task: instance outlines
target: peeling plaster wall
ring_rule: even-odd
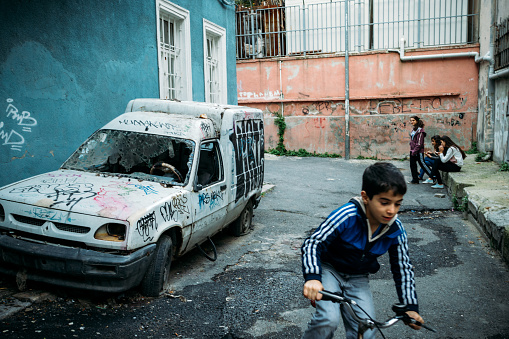
[[[0,186],[34,175],[58,168],[90,134],[124,111],[130,99],[143,97],[159,98],[158,63],[156,29],[156,0],[121,0],[115,1],[79,0],[29,1],[5,0],[0,2]],[[192,74],[185,75],[193,78],[193,99],[199,101],[204,101],[203,17],[227,29],[227,53],[228,103],[237,103],[235,55],[235,15],[233,6],[223,6],[219,1],[195,1],[175,0],[171,2],[189,10],[192,30],[191,34]]]
[[[478,108],[477,142],[478,140],[477,148],[483,152],[492,152],[494,148],[494,129],[493,104],[489,94],[489,70],[490,66],[489,62],[481,62],[479,65]],[[480,0],[481,4],[479,9],[480,13],[479,28],[479,33],[480,55],[483,56],[487,54],[490,50],[491,8],[492,0]]]
[[[436,134],[450,136],[467,150],[476,139],[477,122],[478,67],[473,57],[406,62],[401,62],[397,53],[371,52],[350,55],[350,156],[376,157],[380,159],[405,158],[409,152],[410,116],[417,115],[425,121],[428,147],[431,147],[429,137]],[[241,61],[237,63],[237,80],[239,104],[260,108],[266,113],[266,148],[275,148],[278,142],[277,129],[273,124],[274,113],[283,114],[286,120],[285,147],[291,150],[305,149],[310,152],[345,154],[345,65],[343,56],[309,56],[305,58],[301,57],[278,59]],[[478,46],[468,47],[432,49],[407,52],[406,55],[421,55],[478,51]]]
[[[478,118],[477,133],[478,149],[483,152],[492,152],[492,159],[499,163],[509,160],[509,106],[508,102],[509,92],[509,79],[507,76],[489,80],[489,62],[481,62],[479,72],[478,101]],[[508,18],[509,12],[509,2],[505,1],[481,0],[480,5],[479,35],[480,53],[483,56],[490,51],[491,43],[495,38],[490,31],[495,24],[499,24]]]
[[[494,123],[495,127],[494,132],[494,145],[493,160],[499,163],[509,161],[509,84],[509,79],[501,79],[497,81],[495,95],[495,116]]]
[[[494,80],[495,94],[494,105],[493,138],[494,142],[493,153],[493,160],[499,163],[509,161],[509,76],[499,78]],[[496,1],[497,23],[501,23],[509,17],[509,2],[505,1]]]

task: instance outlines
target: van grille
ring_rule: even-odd
[[[82,234],[86,234],[90,231],[89,227],[80,226],[67,224],[55,222],[51,222],[56,226],[56,228],[62,231]],[[20,215],[12,214],[12,217],[17,221],[21,223],[31,225],[37,226],[41,226],[47,221],[45,220],[39,219]]]
[[[54,221],[54,224],[59,230],[69,232],[85,234],[89,232],[91,228],[87,227],[79,226],[66,224],[60,223],[55,223]]]
[[[17,221],[21,223],[37,226],[42,226],[46,221],[44,220],[28,217],[15,214],[12,214],[12,217]]]

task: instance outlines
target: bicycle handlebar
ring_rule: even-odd
[[[318,292],[322,294],[322,300],[327,300],[338,303],[341,303],[349,313],[355,320],[369,329],[380,328],[386,328],[391,326],[401,320],[406,324],[414,324],[433,332],[437,332],[434,329],[415,320],[406,313],[408,310],[407,306],[403,304],[394,304],[391,309],[397,314],[393,317],[384,322],[379,322],[372,319],[364,319],[359,317],[352,307],[358,305],[355,301],[346,297],[340,292],[335,293],[325,290]]]

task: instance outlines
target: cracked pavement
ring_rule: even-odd
[[[275,157],[267,155],[265,181],[276,186],[265,194],[253,217],[254,229],[246,235],[236,238],[224,231],[212,238],[219,256],[215,262],[209,261],[196,250],[173,262],[171,289],[157,298],[144,298],[135,290],[118,295],[98,295],[27,282],[25,297],[21,297],[12,278],[0,276],[1,303],[17,311],[0,318],[1,338],[60,338],[64,337],[99,338],[135,337],[140,338],[300,338],[314,310],[301,294],[303,281],[301,272],[300,247],[303,241],[331,211],[351,198],[353,192],[360,192],[361,173],[373,161],[314,158]],[[409,188],[400,216],[409,236],[411,256],[415,269],[422,316],[438,332],[416,331],[400,324],[383,331],[386,338],[479,338],[500,339],[509,337],[509,327],[505,316],[509,310],[506,287],[509,280],[509,272],[498,256],[490,250],[482,236],[473,225],[462,219],[461,213],[451,212],[450,198],[437,198],[428,185],[414,185]],[[397,301],[387,258],[381,257],[381,271],[370,277],[378,319],[383,320],[391,315],[390,306]],[[397,161],[397,166],[408,176],[408,162]],[[334,338],[344,338],[344,332],[339,327]],[[14,306],[15,301],[27,304]]]

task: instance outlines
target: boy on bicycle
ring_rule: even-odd
[[[409,258],[406,233],[397,215],[407,189],[403,174],[391,163],[378,162],[368,167],[363,173],[361,197],[352,198],[349,202],[332,212],[328,217],[302,245],[302,263],[305,282],[302,294],[316,305],[316,310],[302,338],[332,338],[340,320],[340,305],[329,301],[318,302],[323,296],[318,292],[324,289],[333,292],[343,292],[346,297],[352,299],[374,319],[375,313],[368,275],[376,272],[381,268],[376,258],[389,251],[391,267],[399,301],[407,305],[409,310],[408,315],[423,324],[423,320],[418,313],[418,305],[413,268]],[[347,339],[357,339],[357,323],[348,312],[341,309]],[[364,338],[375,338],[375,330],[369,330],[364,334]],[[409,324],[413,329],[421,329],[417,325]]]

